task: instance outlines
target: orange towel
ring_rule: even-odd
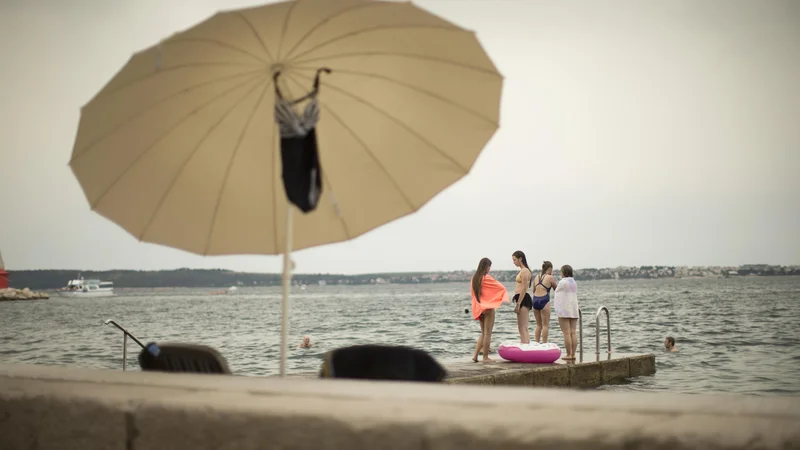
[[[482,281],[481,288],[480,302],[478,302],[471,288],[470,290],[472,295],[472,311],[474,319],[478,320],[480,316],[485,310],[498,308],[504,303],[510,303],[509,297],[505,287],[499,282],[489,275],[485,275]]]

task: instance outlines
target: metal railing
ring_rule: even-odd
[[[583,362],[583,328],[582,315],[582,311],[579,307],[578,312],[579,310],[579,345],[580,357],[579,362]]]
[[[104,321],[104,325],[113,325],[123,333],[123,360],[122,358],[123,371],[127,370],[126,369],[127,361],[127,343],[128,337],[132,338],[143,350],[145,347],[139,339],[123,327],[113,320],[109,319],[109,320]]]
[[[596,336],[596,357],[599,362],[600,349],[600,317],[602,312],[605,312],[607,321],[606,327],[607,331],[607,345],[608,343],[607,353],[612,354],[611,339],[610,314],[608,308],[604,306],[598,308],[596,315],[596,330],[595,328]]]

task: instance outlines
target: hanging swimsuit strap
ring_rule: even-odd
[[[313,90],[301,98],[294,100],[286,100],[283,96],[278,85],[278,79],[281,75],[282,71],[276,71],[273,76],[273,82],[276,95],[278,99],[285,101],[291,105],[294,105],[303,101],[317,96],[319,90],[320,76],[322,72],[329,74],[333,71],[329,68],[323,67],[317,70],[314,79]]]
[[[317,98],[319,91],[320,74],[323,72],[327,73],[331,73],[331,69],[325,68],[321,68],[317,70],[314,81],[313,90],[304,96],[294,100],[286,99],[282,94],[278,85],[278,79],[281,74],[280,70],[273,75],[273,81],[276,97],[274,115],[275,113],[275,119],[279,126],[280,134],[282,138],[302,137],[315,127],[319,119],[319,106]],[[294,109],[295,105],[309,99],[311,100],[300,116]]]

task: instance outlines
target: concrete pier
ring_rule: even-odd
[[[0,364],[0,450],[217,450],[221,449],[354,450],[501,450],[570,449],[574,450],[687,449],[800,449],[800,403],[794,398],[717,395],[681,395],[610,392],[544,388],[465,386],[445,386],[438,384],[260,378],[239,376],[163,374],[60,367]]]
[[[448,372],[448,376],[445,380],[446,384],[504,385],[511,386],[562,387],[590,388],[602,385],[623,383],[630,378],[656,374],[655,354],[635,354],[615,353],[609,354],[604,352],[598,357],[594,354],[584,354],[583,362],[568,362],[561,360],[551,364],[532,364],[514,363],[503,360],[495,354],[490,355],[495,361],[490,363],[455,362],[443,364]],[[288,376],[292,378],[312,379],[319,377],[316,371]]]
[[[446,365],[449,375],[445,382],[451,384],[505,385],[516,386],[563,387],[589,388],[607,384],[621,383],[630,378],[655,374],[655,356],[651,354],[640,355],[617,353],[602,353],[599,359],[593,354],[584,356],[583,362],[566,362],[562,360],[552,364],[527,364],[507,362],[494,355],[495,363],[458,363]]]

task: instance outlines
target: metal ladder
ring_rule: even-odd
[[[128,337],[132,338],[143,350],[145,347],[140,340],[123,327],[113,320],[109,319],[109,320],[104,321],[104,325],[113,325],[123,333],[123,357],[122,361],[123,371],[127,370],[126,369],[127,361],[127,345]]]
[[[607,352],[609,355],[612,353],[611,340],[610,314],[609,310],[605,305],[598,308],[595,316],[596,352],[596,360],[600,361],[600,317],[602,312],[605,312],[606,317],[607,343]],[[582,311],[579,307],[579,341],[580,357],[579,362],[583,362],[583,316]]]

